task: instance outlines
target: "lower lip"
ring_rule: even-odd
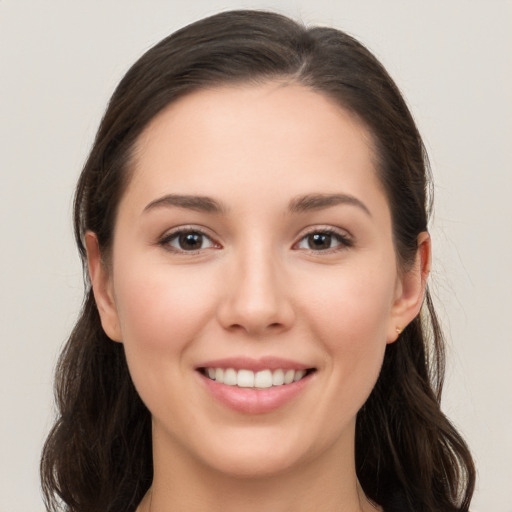
[[[291,401],[304,390],[309,383],[313,374],[307,375],[297,382],[262,389],[246,388],[226,385],[215,381],[199,373],[208,391],[222,404],[235,411],[247,414],[261,414],[271,412],[278,409]]]

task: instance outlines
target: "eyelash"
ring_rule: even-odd
[[[331,228],[322,228],[316,227],[308,232],[307,231],[293,247],[297,246],[309,237],[315,235],[322,235],[330,237],[338,242],[337,246],[325,249],[313,250],[315,249],[304,248],[307,252],[314,254],[329,254],[338,252],[354,246],[354,240],[348,234],[344,234]]]
[[[212,240],[213,239],[202,230],[191,226],[192,227],[182,227],[164,235],[159,241],[158,244],[167,250],[175,253],[192,255],[197,254],[201,251],[212,247],[216,248],[220,248],[221,246]],[[194,250],[188,250],[181,248],[172,246],[171,242],[175,240],[179,242],[179,238],[183,235],[199,235],[203,240],[207,239],[210,243],[210,246],[206,248],[202,247]]]
[[[203,250],[213,248],[221,248],[220,244],[215,243],[210,236],[200,229],[192,227],[182,227],[164,235],[159,241],[158,244],[168,250],[175,253],[192,255],[197,254]],[[319,235],[331,237],[330,242],[333,238],[338,244],[334,247],[329,247],[325,249],[321,249],[301,248],[312,254],[329,254],[341,251],[348,248],[352,247],[354,243],[352,238],[346,234],[343,234],[331,228],[315,228],[304,234],[292,247],[301,249],[299,245],[309,237]],[[178,241],[182,235],[197,235],[201,237],[201,241],[208,240],[210,245],[207,247],[202,247],[198,249],[188,250],[178,247],[172,247],[171,242]]]

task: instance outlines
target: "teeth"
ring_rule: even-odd
[[[303,378],[306,374],[306,370],[287,370],[279,369],[272,371],[268,369],[256,372],[250,370],[242,369],[237,371],[232,368],[225,369],[221,368],[206,368],[205,373],[209,378],[225,385],[236,386],[246,388],[256,388],[260,389],[269,388],[273,386],[280,386],[284,384],[290,384]]]
[[[234,369],[230,368],[225,370],[224,375],[224,383],[228,385],[234,386],[237,385],[237,373]]]
[[[294,381],[293,380],[295,375],[295,371],[293,370],[287,370],[284,375],[284,384],[289,384]]]
[[[306,372],[304,371],[306,370],[298,370],[297,372],[296,370],[293,380],[295,382],[303,378]]]
[[[273,371],[272,378],[272,385],[276,386],[283,385],[284,383],[284,371],[280,369]]]
[[[239,370],[237,376],[237,385],[240,387],[254,387],[254,372],[253,372],[249,370]],[[226,383],[222,381],[222,382],[226,384]]]
[[[272,387],[272,372],[269,370],[264,370],[256,373],[254,379],[254,387],[259,388],[267,388]]]

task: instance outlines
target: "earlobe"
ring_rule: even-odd
[[[418,247],[415,261],[412,267],[400,277],[397,286],[397,292],[390,316],[390,323],[388,331],[388,344],[397,340],[401,333],[412,320],[419,314],[425,295],[427,280],[430,272],[431,262],[431,239],[428,232],[422,232],[418,237]]]
[[[118,316],[113,293],[111,277],[109,272],[102,260],[97,237],[95,233],[88,231],[85,235],[85,243],[87,252],[88,270],[94,296],[101,320],[102,326],[108,337],[115,341],[120,342],[122,339],[119,324]]]

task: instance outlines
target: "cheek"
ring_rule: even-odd
[[[115,299],[124,346],[131,374],[134,381],[147,379],[148,374],[154,375],[156,380],[167,372],[165,365],[175,365],[174,372],[182,370],[187,351],[203,326],[208,322],[212,315],[214,299],[211,294],[200,293],[206,286],[211,290],[213,283],[207,284],[206,277],[200,272],[190,273],[186,268],[155,264],[144,260],[138,261],[134,258],[130,261],[120,262],[117,267],[119,280],[114,279]]]
[[[200,324],[200,319],[211,310],[212,304],[211,294],[200,293],[206,287],[204,272],[190,272],[185,268],[159,265],[137,260],[118,265],[120,279],[114,285],[116,304],[124,343],[130,345],[141,345],[148,349],[166,351],[171,347],[176,348],[186,343]]]
[[[116,303],[127,362],[133,382],[141,398],[154,415],[165,417],[178,408],[186,409],[186,399],[175,382],[186,383],[190,376],[190,363],[188,355],[205,324],[210,320],[214,300],[211,294],[200,293],[206,284],[206,277],[199,272],[192,273],[181,267],[174,268],[167,265],[159,265],[143,260],[138,261],[134,258],[130,261],[120,262],[116,268],[119,279],[114,281]],[[214,283],[207,283],[210,290]]]
[[[393,303],[395,288],[395,282],[394,273],[388,269],[384,273],[377,267],[366,266],[363,271],[348,267],[326,275],[320,282],[316,276],[315,288],[319,291],[313,297],[309,294],[308,303],[313,317],[319,320],[315,323],[318,328],[332,333],[329,339],[339,334],[339,342],[357,346],[370,344],[374,342],[385,342],[387,327]],[[309,290],[313,289],[313,283],[305,287]]]
[[[327,356],[326,365],[335,377],[334,381],[338,387],[338,393],[347,393],[347,399],[354,398],[354,406],[357,410],[366,399],[378,378],[386,346],[388,327],[394,294],[394,272],[382,273],[379,268],[366,267],[364,272],[343,270],[316,284],[321,293],[317,293],[308,303],[308,314],[309,322],[314,331],[313,335],[323,344]],[[355,396],[355,390],[360,390],[360,395]]]

